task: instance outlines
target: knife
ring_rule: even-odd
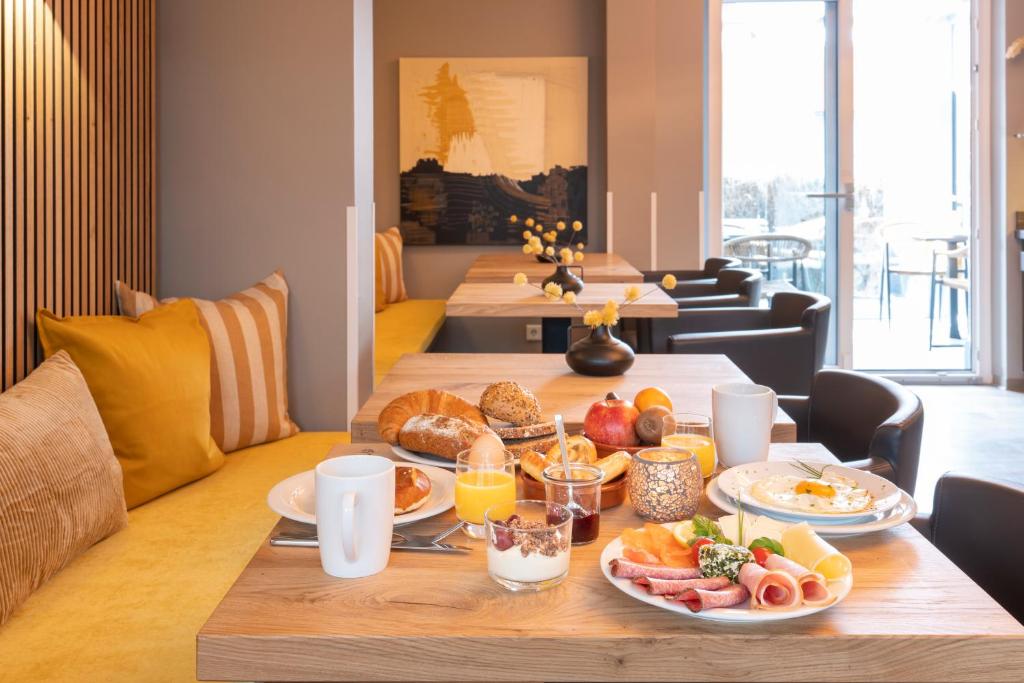
[[[471,548],[449,544],[441,543],[421,544],[413,543],[403,540],[395,540],[391,546],[391,550],[411,550],[433,552],[469,552]],[[271,546],[319,548],[317,537],[280,535],[271,537],[270,542]]]

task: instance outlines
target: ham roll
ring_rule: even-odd
[[[766,569],[788,573],[795,578],[801,591],[803,604],[810,606],[825,606],[831,604],[836,598],[829,589],[825,578],[822,574],[807,569],[796,562],[780,555],[769,554],[764,565]]]
[[[673,601],[683,603],[693,612],[699,612],[705,609],[732,607],[744,601],[750,596],[748,589],[741,584],[730,584],[726,587],[719,590],[706,590],[699,588],[691,588],[684,590],[675,597]]]
[[[688,589],[717,590],[724,588],[732,582],[726,577],[721,577],[686,579],[661,579],[649,577],[637,577],[632,582],[647,588],[648,593],[655,595],[675,596]]]
[[[784,571],[768,570],[753,562],[748,562],[740,567],[739,578],[739,583],[749,590],[751,597],[751,609],[774,609],[778,610],[791,609],[800,606],[802,599],[802,594],[795,578]]]
[[[632,579],[644,577],[646,578],[676,580],[701,578],[700,568],[690,568],[672,567],[661,565],[652,565],[633,562],[624,558],[617,558],[610,561],[611,575],[618,578],[628,578]]]

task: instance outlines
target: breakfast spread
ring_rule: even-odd
[[[492,384],[485,388],[481,395],[479,405],[483,414],[496,420],[510,423],[516,426],[524,426],[536,424],[541,421],[541,409],[540,404],[536,397],[530,390],[516,382],[509,380],[504,380]]]
[[[753,483],[749,488],[750,495],[756,500],[782,509],[803,512],[828,513],[837,513],[844,514],[868,510],[873,504],[873,496],[855,481],[826,469],[819,478],[803,477],[795,475],[774,475],[762,478]]]
[[[487,420],[478,408],[455,394],[435,389],[429,389],[405,394],[394,399],[382,410],[378,417],[378,431],[383,439],[391,445],[398,444],[400,432],[411,417],[427,414],[455,417],[480,426],[487,426]]]
[[[830,584],[834,582],[848,582],[852,569],[849,560],[816,534],[804,523],[791,526],[754,516],[741,515],[722,518],[721,523],[699,515],[687,521],[663,525],[649,523],[639,529],[626,529],[621,536],[621,557],[612,558],[609,563],[610,576],[643,588],[646,594],[684,605],[692,612],[728,607],[753,610],[780,611],[827,607],[838,599]],[[748,543],[745,539],[761,531],[770,535],[756,537]],[[725,535],[725,528],[736,534],[736,542]]]
[[[412,416],[406,421],[399,432],[398,443],[404,448],[414,451],[428,453],[452,460],[462,451],[467,449],[480,436],[486,433],[491,433],[489,427],[463,418],[436,414],[421,414]]]
[[[396,466],[395,471],[395,514],[399,515],[414,511],[422,506],[429,497],[431,489],[431,481],[428,475],[420,470],[413,467],[403,466]]]

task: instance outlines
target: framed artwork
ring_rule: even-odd
[[[586,227],[587,183],[587,58],[406,58],[399,61],[400,113],[400,172],[401,230],[405,245],[522,245],[522,220],[528,217],[551,227],[559,220],[581,220]]]

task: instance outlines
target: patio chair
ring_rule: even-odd
[[[911,390],[887,379],[852,371],[827,369],[816,373],[809,394],[802,396],[779,396],[779,405],[797,424],[798,442],[820,442],[848,466],[866,470],[887,478],[912,495],[916,485],[924,417],[922,401]]]
[[[950,316],[954,315],[954,308],[952,298],[959,292],[964,292],[968,313],[970,304],[969,290],[970,286],[967,270],[968,247],[966,245],[952,250],[938,250],[933,252],[932,259],[932,270],[929,309],[929,350],[938,347],[959,346],[959,344],[934,344],[933,336],[936,302],[936,293],[938,293],[938,304],[941,312],[941,295],[943,286],[950,289]],[[945,274],[939,271],[938,262],[941,257],[950,261]]]
[[[768,233],[759,235],[741,237],[730,240],[724,244],[724,255],[740,259],[744,263],[766,268],[769,283],[773,278],[773,267],[777,264],[792,263],[792,283],[802,289],[806,289],[807,279],[803,262],[809,255],[813,247],[811,241],[799,236],[776,233]]]

